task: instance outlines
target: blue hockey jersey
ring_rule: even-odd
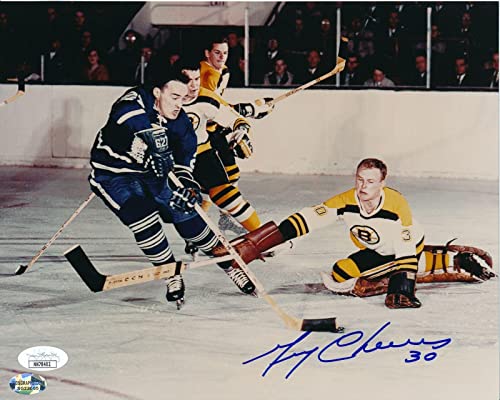
[[[168,144],[172,151],[176,167],[185,168],[192,172],[195,161],[197,138],[191,123],[183,109],[175,120],[169,120],[160,115],[154,105],[154,98],[152,94],[141,86],[127,90],[113,105],[107,123],[98,133],[91,151],[90,161],[92,168],[117,173],[147,173],[148,171],[144,166],[140,148],[137,143],[143,143],[135,137],[137,132],[165,130],[168,140]]]

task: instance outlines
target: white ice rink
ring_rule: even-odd
[[[20,398],[8,386],[9,379],[20,372],[29,372],[17,362],[18,353],[31,346],[46,345],[61,348],[69,355],[69,364],[58,370],[38,373],[47,379],[48,387],[39,399],[64,400],[110,399],[179,400],[314,399],[499,400],[498,279],[481,284],[458,284],[419,285],[418,296],[424,305],[418,310],[388,310],[383,304],[383,295],[366,299],[338,297],[320,288],[320,271],[329,271],[333,261],[354,251],[343,224],[336,225],[297,241],[293,249],[265,262],[255,262],[250,266],[279,305],[298,318],[336,317],[345,330],[344,335],[360,330],[367,338],[388,322],[392,323],[376,339],[384,342],[429,341],[451,338],[451,344],[437,351],[435,360],[404,363],[414,352],[431,353],[430,346],[423,344],[358,354],[354,359],[325,364],[312,355],[287,379],[284,377],[300,359],[297,357],[273,366],[265,377],[260,376],[278,353],[242,366],[243,362],[298,338],[302,333],[288,330],[265,301],[243,295],[215,265],[185,272],[186,304],[180,312],[166,302],[164,284],[158,281],[97,294],[91,293],[61,254],[73,244],[80,243],[102,273],[117,273],[149,266],[129,232],[98,199],[94,199],[31,270],[20,276],[11,276],[18,265],[27,263],[88,195],[87,170],[1,167],[0,295],[1,301],[0,400]],[[441,244],[457,236],[457,243],[486,248],[498,262],[498,185],[495,181],[389,178],[387,183],[405,194],[416,217],[425,228],[427,244]],[[278,222],[305,206],[316,204],[353,185],[351,176],[306,176],[243,174],[241,188],[265,221],[272,219]],[[325,347],[342,334],[313,333],[292,349],[297,352]],[[169,226],[166,232],[175,253],[183,258],[183,243]],[[343,348],[332,346],[325,356],[330,358],[349,355],[358,347],[354,344]]]

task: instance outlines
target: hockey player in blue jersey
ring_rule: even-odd
[[[195,162],[197,139],[191,123],[182,107],[188,91],[185,78],[181,73],[169,72],[149,88],[140,87],[129,89],[113,104],[107,123],[98,133],[91,151],[91,173],[89,177],[91,188],[132,232],[139,247],[155,266],[176,261],[162,227],[160,219],[173,225],[182,238],[193,243],[201,250],[208,254],[220,242],[194,209],[195,202],[201,202],[200,187],[192,175]],[[230,262],[223,262],[218,264],[244,293],[253,293],[255,287],[241,269],[232,267]],[[184,284],[181,274],[167,279],[167,300],[182,304],[184,295]],[[184,186],[178,187],[168,180],[168,175],[171,170]]]

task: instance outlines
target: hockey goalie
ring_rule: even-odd
[[[334,262],[331,274],[322,274],[324,285],[335,293],[363,297],[386,294],[385,305],[391,309],[420,307],[421,303],[416,296],[416,283],[445,282],[480,282],[496,277],[491,256],[485,251],[476,247],[451,244],[437,246],[424,244],[424,233],[422,228],[412,216],[408,203],[402,194],[386,186],[387,167],[383,161],[373,158],[361,160],[356,169],[355,187],[335,196],[316,206],[307,207],[283,220],[278,226],[273,222],[269,222],[257,230],[236,239],[232,243],[246,263],[262,257],[262,253],[285,242],[331,224],[339,219],[348,226],[350,238],[359,250],[343,259]],[[224,249],[217,248],[215,254],[224,254]]]

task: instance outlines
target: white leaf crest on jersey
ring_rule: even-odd
[[[144,155],[147,148],[147,146],[145,142],[141,139],[137,137],[134,137],[134,139],[131,145],[131,149],[129,153],[132,157],[138,161],[138,163],[143,163]]]

